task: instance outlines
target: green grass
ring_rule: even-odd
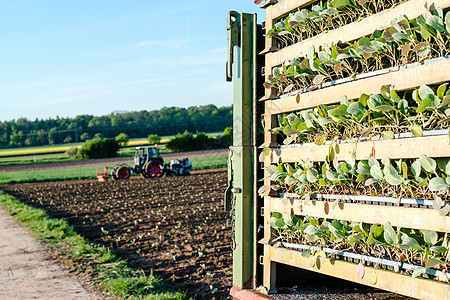
[[[52,154],[43,154],[33,155],[4,157],[0,157],[0,165],[25,164],[43,163],[52,162],[70,161],[73,160],[63,153],[56,153]]]
[[[0,184],[22,183],[27,182],[39,182],[54,181],[71,180],[92,179],[96,179],[96,167],[85,167],[83,168],[72,168],[58,169],[42,170],[22,171],[0,172]],[[196,158],[192,158],[193,170],[199,170],[226,167],[227,165],[227,155],[215,156]],[[97,171],[102,172],[102,166],[99,166]]]
[[[76,233],[72,226],[65,220],[51,218],[44,210],[38,209],[25,204],[16,198],[9,195],[0,190],[0,204],[4,209],[24,226],[30,230],[39,239],[48,244],[59,253],[63,260],[75,267],[78,271],[76,272],[89,275],[100,289],[114,296],[130,299],[179,300],[186,299],[185,293],[170,291],[164,286],[160,279],[151,274],[147,276],[143,274],[140,270],[134,269],[128,266],[127,262],[117,257],[109,248],[92,243],[88,241]]]
[[[218,168],[227,167],[227,155],[223,155],[221,156],[209,156],[197,158],[189,158],[192,162],[193,168],[191,169],[196,170],[202,170],[207,169]]]
[[[36,182],[55,181],[68,180],[91,179],[96,179],[96,167],[85,167],[83,168],[70,168],[60,169],[42,170],[22,171],[0,172],[0,184],[20,183],[29,182]],[[99,166],[99,173],[102,169]]]

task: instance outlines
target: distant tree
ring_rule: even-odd
[[[96,133],[93,138],[94,139],[103,139],[104,137],[105,136],[101,133]]]
[[[85,141],[89,139],[90,139],[90,137],[89,133],[85,132],[86,133],[81,134],[80,139],[81,141]]]
[[[71,143],[72,141],[72,137],[71,136],[68,136],[64,139],[63,143]]]
[[[194,146],[194,138],[193,134],[188,132],[189,131],[186,131],[182,134],[178,134],[173,138],[166,144],[166,148],[167,148],[173,151],[192,151]]]
[[[112,157],[116,156],[119,149],[120,148],[118,142],[110,138],[106,138],[102,139],[98,138],[97,139],[89,140],[77,151],[77,158],[83,159],[102,158]]]
[[[189,151],[200,150],[213,149],[226,148],[227,146],[221,137],[217,138],[213,137],[210,137],[203,132],[198,132],[195,136],[187,131],[182,134],[178,134],[166,144],[166,148],[167,148],[173,151]]]
[[[232,127],[226,127],[221,137],[223,139],[227,146],[232,146],[233,144],[233,132]]]
[[[121,133],[115,137],[116,143],[117,141],[119,145],[122,149],[123,148],[127,146],[129,142],[129,138],[127,134],[123,133]]]
[[[148,134],[148,139],[150,144],[159,144],[161,140],[161,137],[156,134],[150,134],[149,136]]]
[[[65,154],[69,156],[71,158],[80,158],[78,154],[78,151],[81,149],[77,147],[72,147],[67,150],[66,150]]]
[[[214,105],[204,105],[185,108],[175,107],[164,107],[158,110],[148,111],[143,110],[134,112],[118,111],[105,116],[80,115],[74,118],[63,118],[59,117],[46,119],[37,119],[33,121],[22,118],[16,120],[0,122],[0,146],[5,147],[28,145],[32,146],[36,145],[57,144],[63,143],[69,134],[73,140],[77,139],[83,141],[89,140],[95,133],[99,133],[96,138],[112,138],[121,133],[126,133],[130,138],[141,138],[147,136],[149,132],[158,136],[173,135],[186,130],[190,132],[219,132],[232,125],[232,106],[218,107]]]

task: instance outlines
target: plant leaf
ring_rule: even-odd
[[[384,168],[385,177],[386,181],[387,182],[392,185],[396,186],[400,184],[404,183],[403,177],[397,173],[397,172],[393,166],[391,165],[389,165]]]
[[[442,205],[443,202],[441,197],[438,196],[437,195],[433,201],[433,208],[437,210],[441,209]]]
[[[445,84],[440,85],[437,90],[437,95],[439,98],[443,98],[445,95],[445,93],[448,83],[443,83]]]
[[[320,75],[315,76],[313,80],[313,84],[318,85],[319,85],[323,82],[326,77],[324,75],[318,74]]]
[[[410,126],[409,129],[410,129],[412,134],[416,137],[422,137],[423,135],[423,130],[421,126],[416,124],[417,125]]]
[[[418,91],[419,95],[422,100],[430,97],[430,95],[434,96],[435,94],[433,90],[429,87],[425,85],[423,85],[419,87]]]
[[[418,266],[420,267],[416,267],[413,272],[412,275],[413,278],[416,278],[417,276],[421,276],[420,275],[425,273],[426,269],[424,267]]]
[[[365,107],[360,103],[358,102],[352,102],[348,107],[347,111],[351,114],[356,116],[361,115],[363,115],[366,111]]]
[[[432,27],[440,32],[446,32],[443,20],[440,17],[433,15],[429,17],[428,17],[426,21],[428,25],[432,26]]]
[[[419,160],[417,160],[413,162],[411,170],[412,170],[412,172],[415,177],[416,178],[420,176],[422,168]]]
[[[261,196],[268,196],[268,195],[270,191],[270,187],[268,186],[262,185],[264,186],[261,186],[258,190],[258,194]]]
[[[391,131],[384,131],[382,134],[383,139],[388,140],[394,139],[394,133]]]
[[[433,100],[429,98],[425,98],[425,99],[421,101],[416,111],[417,113],[421,113],[428,109],[433,109],[435,105],[435,104]]]
[[[424,237],[424,240],[430,247],[435,245],[436,244],[438,239],[438,235],[435,231],[427,230],[422,230],[422,233]]]
[[[408,104],[408,103],[405,99],[401,99],[398,103],[397,107],[400,112],[405,115],[406,115],[407,112],[409,107]]]
[[[360,262],[357,267],[357,272],[358,276],[362,279],[364,276],[365,272],[364,265],[363,266],[362,262]]]
[[[376,285],[377,281],[377,277],[375,271],[376,270],[374,270],[371,276],[370,282],[372,285]]]
[[[394,230],[390,223],[385,223],[384,226],[384,238],[387,243],[392,246],[396,246],[397,245],[399,241],[397,235]]]
[[[437,165],[436,161],[422,154],[419,158],[420,163],[423,169],[428,172],[435,172]]]
[[[428,185],[428,187],[430,190],[431,191],[435,191],[435,192],[439,191],[443,191],[448,189],[449,187],[446,182],[442,177],[435,177],[431,179]]]
[[[428,269],[443,263],[441,260],[434,258],[429,258],[426,263],[425,265],[425,269]]]
[[[373,165],[370,170],[370,173],[373,178],[379,181],[380,181],[384,179],[383,173],[380,167],[376,165]]]
[[[402,238],[402,243],[400,246],[401,248],[406,249],[414,249],[418,251],[423,251],[423,249],[419,244],[416,239],[407,235],[404,235]]]

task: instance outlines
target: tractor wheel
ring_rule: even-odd
[[[143,178],[149,178],[148,173],[147,175],[146,171],[144,171],[140,173],[140,176]]]
[[[151,178],[157,178],[163,176],[164,172],[163,164],[159,161],[153,160],[147,164],[145,171],[148,177]]]
[[[117,179],[124,180],[129,179],[130,175],[131,177],[131,172],[129,168],[124,166],[122,166],[117,169],[115,173],[117,178]]]

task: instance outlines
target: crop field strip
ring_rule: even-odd
[[[91,181],[35,183],[29,183],[0,186],[2,190],[21,199],[25,203],[45,210],[53,217],[67,220],[84,237],[94,242],[106,246],[133,265],[143,269],[147,275],[153,270],[154,274],[161,277],[168,286],[177,289],[186,290],[188,296],[196,296],[200,299],[226,298],[231,284],[231,242],[229,238],[228,214],[224,211],[222,198],[226,182],[226,172],[222,171],[194,175],[187,177],[166,178],[153,180],[138,179],[129,181],[97,182]]]
[[[73,147],[78,147],[83,145],[83,143],[73,143],[62,146],[60,145],[50,145],[34,147],[26,147],[9,149],[0,149],[0,159],[4,157],[29,156],[37,155],[42,154],[52,154],[63,153]],[[133,149],[137,146],[144,146],[150,144],[147,138],[138,138],[136,139],[130,139],[125,150]],[[162,136],[159,145],[165,145],[173,136]],[[217,136],[221,132],[214,132],[212,133],[207,133],[208,136]]]
[[[4,172],[0,166],[0,184],[28,182],[41,182],[54,181],[69,180],[96,179],[96,173],[101,171],[104,165],[112,164],[131,164],[132,160],[129,158],[117,159],[94,160],[96,162],[82,161],[81,162],[73,161],[67,162],[54,166],[50,163],[44,164],[20,165],[13,168],[8,168],[8,166],[4,166]],[[211,153],[206,152],[191,154],[195,156],[190,158],[193,163],[193,173],[199,170],[203,170],[226,167],[227,160],[227,156],[223,155],[223,151],[215,151]],[[178,154],[169,154],[168,157],[173,157]]]
[[[372,1],[326,1],[285,0],[279,2],[266,0],[266,37],[264,53],[266,64],[262,74],[266,77],[264,102],[265,106],[264,122],[266,133],[259,160],[265,168],[264,185],[258,191],[264,198],[264,235],[263,276],[264,286],[270,290],[275,289],[276,262],[282,263],[415,297],[430,299],[449,298],[447,270],[450,254],[448,240],[450,224],[448,197],[450,184],[450,153],[448,125],[450,94],[447,88],[450,77],[448,50],[450,27],[449,1],[425,1],[421,0],[376,2]],[[399,111],[413,115],[401,126],[382,125],[380,129],[346,130],[349,123],[344,114],[351,115],[368,103],[367,115],[393,111],[383,104],[392,101],[399,104]],[[348,77],[342,76],[341,63],[333,62],[335,75],[326,74],[326,57],[340,56],[344,68],[350,67],[347,57],[357,62],[356,50],[361,51],[361,60],[370,60],[383,51],[371,47],[384,38],[393,56],[387,59],[372,60],[373,65],[361,65],[360,71],[351,73]],[[360,18],[351,16],[352,21],[329,30],[322,29],[306,39],[294,36],[304,34],[295,28],[321,27],[304,21],[314,17],[316,22],[343,19],[338,14],[356,9],[361,13],[365,4],[379,9]],[[402,187],[421,179],[421,175],[426,177],[420,188],[407,190]],[[322,248],[343,249],[344,256],[325,253]],[[355,177],[346,177],[342,168],[355,168]],[[411,41],[409,45],[406,38],[418,27],[423,28]],[[412,96],[418,108],[402,107]],[[302,78],[305,67],[313,72],[307,81]],[[406,259],[414,264],[406,269],[402,270],[402,263]],[[437,120],[429,110],[441,111]],[[288,247],[290,241],[298,244],[297,250]],[[331,124],[324,134],[319,133],[327,124]],[[390,259],[390,263],[380,263],[383,257]],[[308,64],[313,61],[319,65],[309,68]],[[366,234],[371,240],[365,248]],[[413,118],[415,114],[422,116],[421,121]],[[357,255],[362,252],[366,259],[349,257],[362,257]],[[323,118],[317,127],[317,118]],[[296,82],[292,73],[301,80]],[[410,137],[402,136],[411,131]],[[371,263],[372,256],[378,263]],[[418,279],[422,276],[431,280]]]

